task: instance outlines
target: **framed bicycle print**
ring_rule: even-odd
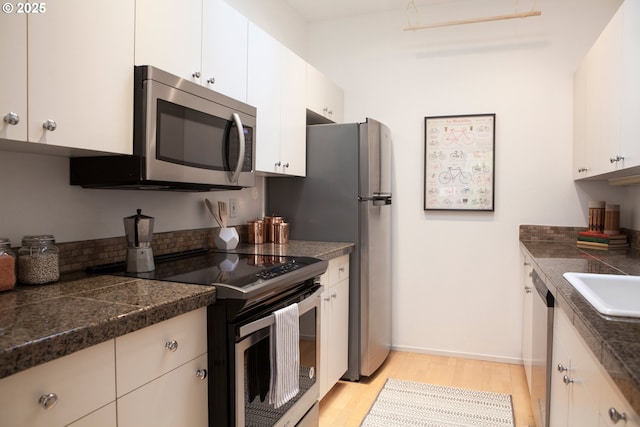
[[[425,163],[424,186],[424,210],[453,210],[494,211],[495,113],[489,114],[425,117]]]

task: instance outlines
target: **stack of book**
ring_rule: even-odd
[[[577,246],[581,248],[596,249],[606,250],[611,249],[625,248],[629,246],[627,242],[627,236],[621,233],[611,234],[601,233],[589,231],[583,231],[578,233]]]

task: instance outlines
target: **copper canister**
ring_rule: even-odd
[[[263,220],[257,219],[256,220],[248,221],[248,243],[253,244],[261,244],[265,242],[265,232],[264,234],[265,223]]]
[[[620,233],[620,205],[616,204],[608,204],[607,202],[605,209],[604,234],[616,234]]]
[[[589,201],[589,221],[588,230],[592,232],[602,233],[604,231],[605,213],[605,207],[606,203],[602,201]]]
[[[283,217],[272,215],[274,216],[267,216],[264,218],[265,224],[265,242],[275,242],[275,225],[284,222]]]
[[[287,244],[289,240],[289,223],[279,222],[274,224],[274,240],[273,240],[275,244]]]

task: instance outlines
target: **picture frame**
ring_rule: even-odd
[[[425,117],[424,174],[424,211],[495,211],[495,113]]]

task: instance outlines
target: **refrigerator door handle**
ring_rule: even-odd
[[[391,195],[375,195],[377,196],[368,197],[364,197],[358,196],[358,201],[370,201],[372,202],[374,206],[378,206],[389,205],[392,203],[392,199]]]

